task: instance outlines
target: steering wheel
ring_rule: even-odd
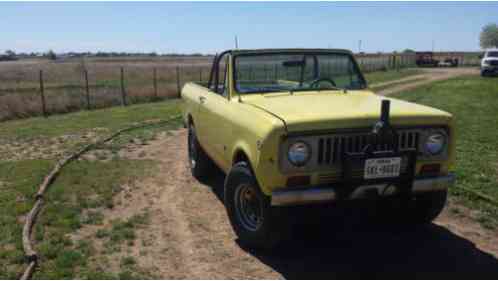
[[[318,88],[319,84],[322,82],[326,82],[330,83],[333,87],[335,87],[337,86],[335,82],[332,79],[328,78],[320,78],[313,80],[310,84],[310,88]]]

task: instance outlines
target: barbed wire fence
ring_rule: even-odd
[[[181,89],[187,81],[202,82],[208,82],[210,70],[210,63],[207,59],[203,65],[178,65],[170,64],[153,66],[126,64],[122,66],[107,64],[96,66],[89,63],[55,63],[52,68],[40,69],[14,70],[5,78],[0,77],[3,83],[0,87],[0,121],[37,116],[47,116],[54,114],[97,109],[115,106],[126,106],[139,103],[161,101],[168,99],[179,98]],[[404,68],[416,67],[416,54],[356,54],[356,58],[362,71],[367,73],[377,71],[400,70]],[[479,64],[479,59],[475,56],[467,56],[459,54],[459,64],[463,66],[474,66]],[[445,54],[439,54],[441,58]]]

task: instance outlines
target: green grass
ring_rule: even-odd
[[[415,69],[411,68],[409,69],[400,69],[399,71],[393,70],[383,71],[379,71],[368,73],[365,74],[365,77],[369,85],[370,85],[387,82],[397,80],[422,73],[422,71],[418,69]]]
[[[498,208],[493,207],[469,193],[463,191],[463,188],[477,191],[498,201],[498,79],[474,77],[463,77],[437,82],[409,91],[394,95],[394,97],[439,108],[453,114],[456,121],[457,158],[456,165],[457,185],[451,190],[451,194],[461,200],[470,207],[480,211],[478,219],[485,227],[496,226],[498,221]]]
[[[135,215],[130,218],[126,220],[122,220],[118,219],[112,222],[111,228],[109,231],[103,230],[99,233],[97,233],[96,237],[102,239],[106,239],[104,246],[110,253],[115,252],[125,241],[128,245],[132,246],[136,237],[135,231],[136,229],[145,225],[148,223],[148,212],[143,214]]]
[[[82,111],[74,113],[55,115],[46,118],[40,117],[4,122],[0,123],[0,134],[3,139],[31,139],[39,137],[52,137],[67,134],[79,133],[94,128],[106,128],[112,130],[116,130],[127,126],[133,123],[156,119],[166,119],[173,115],[179,114],[181,102],[180,100],[169,100],[164,102],[134,105],[126,107],[118,107],[89,111]]]
[[[35,231],[35,244],[41,256],[41,265],[34,278],[53,279],[60,279],[82,277],[76,274],[78,268],[87,266],[87,261],[92,251],[90,244],[81,243],[75,246],[67,235],[78,229],[84,224],[102,224],[101,214],[97,210],[113,207],[112,197],[120,190],[120,184],[132,181],[147,174],[153,165],[150,161],[125,160],[121,159],[104,162],[76,161],[66,167],[54,184],[49,190],[46,203],[40,215]],[[0,229],[2,234],[0,238],[0,268],[0,279],[16,278],[24,266],[24,262],[21,239],[22,224],[16,221],[18,217],[27,213],[32,205],[35,188],[42,179],[43,175],[52,167],[49,161],[28,160],[17,162],[0,162],[0,180],[7,183],[0,194]],[[93,209],[90,221],[84,215],[84,209]]]
[[[176,120],[165,126],[153,126],[127,132],[111,142],[100,147],[111,150],[113,157],[106,162],[81,160],[73,162],[64,168],[46,195],[47,200],[41,213],[34,232],[35,245],[41,256],[40,265],[33,278],[54,279],[82,278],[87,279],[116,279],[122,276],[145,278],[149,276],[136,265],[116,273],[99,272],[92,261],[95,250],[91,241],[81,241],[74,243],[68,236],[86,224],[91,225],[100,225],[103,221],[103,211],[114,207],[113,196],[121,190],[121,185],[135,181],[153,171],[154,163],[150,161],[120,159],[116,153],[122,146],[133,140],[144,144],[154,138],[157,133],[178,127],[180,120]],[[55,159],[48,160],[28,160],[12,161],[0,160],[0,279],[11,279],[18,278],[25,267],[25,263],[21,240],[22,224],[21,218],[28,213],[34,202],[35,190],[55,164]],[[57,137],[69,134],[78,134],[97,127],[107,129],[105,134],[145,120],[166,119],[179,113],[180,101],[172,100],[166,102],[119,107],[101,110],[80,112],[43,118],[34,118],[0,123],[0,134],[5,142],[12,140],[20,142],[49,137]],[[109,232],[102,231],[98,234],[108,238],[115,245],[122,243],[132,243],[135,236],[134,229],[147,222],[146,216],[136,216],[126,221],[114,221]]]

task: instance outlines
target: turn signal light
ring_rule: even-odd
[[[305,186],[310,184],[310,176],[292,176],[294,177],[289,177],[287,180],[287,187],[294,187]]]
[[[421,167],[420,174],[422,176],[435,176],[439,175],[440,171],[440,164],[426,164]]]

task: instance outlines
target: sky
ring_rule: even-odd
[[[213,53],[234,47],[234,36],[238,36],[239,48],[308,48],[340,48],[358,51],[360,39],[362,52],[382,52],[401,51],[408,48],[420,51],[431,50],[442,51],[479,51],[479,33],[485,24],[498,22],[498,2],[347,2],[150,2],[0,2],[0,53],[9,48],[17,52],[44,52],[51,49],[56,52],[81,51],[155,52],[162,53]]]

